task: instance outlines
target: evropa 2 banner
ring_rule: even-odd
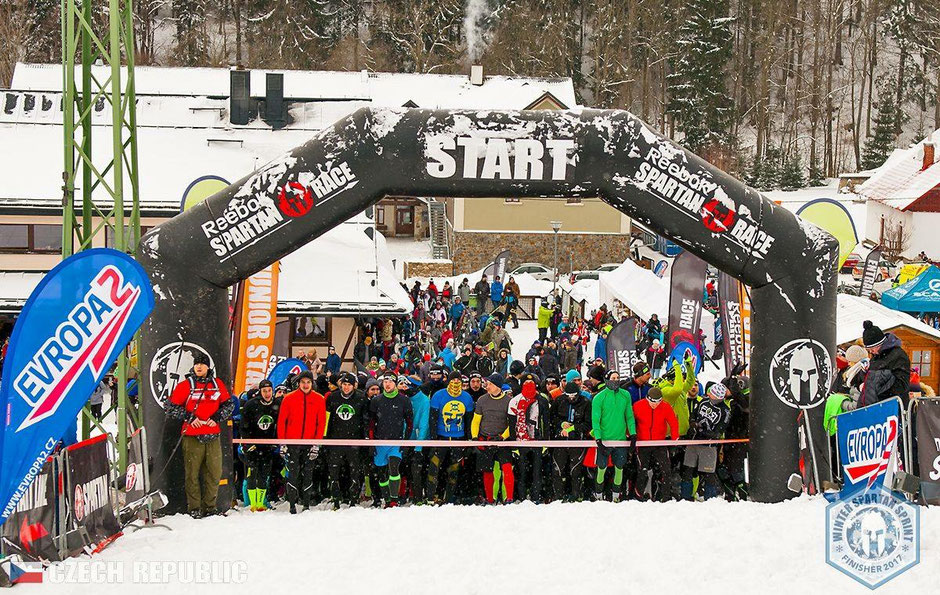
[[[2,439],[0,443],[0,521],[6,521],[57,443],[135,332],[153,309],[154,297],[149,279],[139,264],[126,254],[110,249],[101,248],[84,251],[63,261],[45,276],[28,299],[13,330],[0,384],[0,406],[5,413]]]

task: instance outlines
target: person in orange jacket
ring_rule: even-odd
[[[677,440],[679,435],[679,423],[673,408],[667,404],[663,407],[661,390],[656,386],[649,390],[646,397],[637,401],[633,406],[638,441],[658,441],[665,440],[667,435],[672,436],[671,440]],[[644,499],[653,495],[653,466],[663,479],[661,484],[656,491],[659,500],[666,501],[672,497],[673,481],[668,446],[650,446],[636,449],[640,467],[634,489],[637,498]]]
[[[298,388],[284,396],[278,416],[277,435],[279,439],[322,439],[325,433],[326,423],[325,397],[313,390],[313,374],[306,369],[298,375]],[[281,452],[286,455],[288,475],[287,480],[287,498],[290,504],[290,514],[296,514],[296,502],[300,500],[304,510],[309,507],[313,483],[314,465],[319,453],[319,446],[304,446],[282,446]]]

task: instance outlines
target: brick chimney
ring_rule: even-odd
[[[934,164],[935,160],[935,147],[933,143],[929,141],[924,143],[923,150],[923,154],[922,171],[926,170]]]

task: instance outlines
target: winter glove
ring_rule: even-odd
[[[630,447],[631,449],[635,449],[637,444],[637,435],[629,435],[628,439],[630,443]]]
[[[481,445],[476,447],[480,452],[483,452],[484,451],[486,447]],[[486,440],[485,437],[483,437],[482,435],[477,438],[478,441],[482,441]]]
[[[598,449],[599,448],[604,448],[604,445],[602,440],[601,439],[597,439],[596,441]]]
[[[315,445],[311,446],[309,451],[308,452],[308,457],[310,461],[312,461],[316,460],[319,454],[319,446]]]
[[[288,453],[288,447],[285,445],[281,445],[279,448],[279,452],[282,457],[286,458]]]
[[[257,450],[257,446],[253,444],[252,444],[244,451],[248,453],[253,453]]]

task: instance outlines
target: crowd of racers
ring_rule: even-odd
[[[666,363],[660,355],[663,329],[655,318],[642,325],[637,348],[640,358],[628,378],[606,368],[604,342],[614,320],[603,308],[588,320],[567,320],[558,305],[543,299],[537,314],[539,334],[523,361],[510,358],[512,341],[504,326],[516,323],[519,290],[511,276],[504,287],[497,276],[490,284],[485,277],[471,288],[466,279],[456,287],[416,284],[409,290],[416,307],[408,319],[371,320],[360,328],[361,340],[355,350],[360,371],[336,373],[321,366],[319,375],[307,370],[275,387],[267,380],[240,398],[237,426],[242,439],[430,440],[487,442],[478,446],[407,447],[402,445],[334,446],[240,444],[244,503],[254,511],[266,510],[272,501],[285,497],[292,512],[330,500],[334,508],[363,504],[392,507],[402,504],[492,504],[528,500],[538,503],[554,501],[744,497],[744,444],[669,446],[637,446],[637,442],[687,439],[705,441],[747,437],[748,381],[737,368],[722,383],[699,384],[692,361]],[[491,445],[502,441],[592,441],[592,447]],[[597,335],[593,357],[585,353],[591,334]]]

